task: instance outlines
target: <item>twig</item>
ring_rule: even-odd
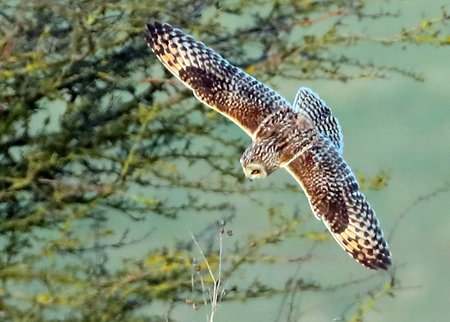
[[[443,187],[438,188],[431,192],[427,194],[420,196],[402,212],[400,214],[397,218],[390,232],[388,237],[388,241],[391,243],[395,232],[401,221],[409,214],[412,209],[421,203],[425,201],[427,201],[443,193],[449,192],[450,190],[450,183],[446,183]]]
[[[210,294],[211,311],[209,317],[207,318],[209,322],[213,322],[215,313],[218,307],[219,297],[219,292],[221,284],[221,270],[222,270],[221,266],[222,262],[223,246],[223,235],[224,231],[223,227],[220,228],[219,247],[219,258],[218,275],[216,279],[210,265],[202,249],[198,243],[194,235],[191,232],[191,237],[204,260],[210,276],[213,282],[213,288],[211,296]],[[199,272],[199,276],[203,294],[205,294],[205,283]],[[204,302],[206,307],[207,303],[206,298],[204,296]]]
[[[177,79],[164,79],[148,78],[144,78],[139,81],[140,83],[159,84],[170,84],[176,86],[184,87],[181,82],[176,80]]]
[[[349,9],[339,8],[339,9],[324,14],[318,17],[313,19],[307,18],[302,19],[295,22],[296,24],[305,25],[312,25],[312,24],[322,20],[326,20],[333,17],[337,16],[344,15],[350,12],[350,10]]]
[[[369,294],[369,299],[359,307],[356,313],[350,320],[350,322],[358,322],[362,321],[364,314],[368,311],[373,308],[376,303],[378,299],[387,294],[391,293],[393,289],[393,285],[390,283],[386,283],[383,288],[376,291],[375,293]]]

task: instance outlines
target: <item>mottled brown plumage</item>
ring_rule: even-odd
[[[169,25],[156,22],[152,24],[147,24],[148,33],[147,40],[150,47],[155,53],[158,58],[170,72],[177,77],[188,87],[193,90],[195,96],[205,104],[221,113],[241,127],[251,136],[263,120],[272,113],[281,108],[289,108],[290,104],[282,97],[272,89],[259,82],[254,78],[226,61],[217,53],[192,37]]]
[[[241,158],[241,162],[245,175],[251,179],[263,178],[280,167],[286,168],[302,187],[307,196],[314,215],[322,221],[342,248],[363,265],[372,269],[388,269],[391,264],[391,256],[374,212],[360,192],[356,178],[342,156],[343,140],[338,121],[318,95],[306,88],[300,88],[293,105],[289,103],[273,90],[223,59],[220,55],[192,37],[169,25],[156,23],[147,25],[148,33],[147,40],[150,47],[166,68],[189,88],[199,100],[224,115],[243,129],[252,139],[252,145],[246,149]]]
[[[326,139],[320,135],[316,135],[312,146],[290,163],[287,169],[301,184],[308,198],[311,208],[318,219],[322,220],[340,245],[355,259],[367,267],[374,269],[388,269],[391,264],[391,256],[374,212],[359,189],[357,181],[351,170],[330,140]]]

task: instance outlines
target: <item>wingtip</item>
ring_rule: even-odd
[[[390,271],[392,267],[392,259],[390,255],[390,253],[387,257],[386,255],[381,257],[379,257],[374,260],[375,259],[367,260],[360,260],[356,257],[354,258],[364,266],[370,269],[375,270],[379,270]]]
[[[146,22],[146,27],[148,32],[152,33],[156,30],[155,29],[154,23],[152,23],[148,22],[147,24]]]
[[[390,271],[392,267],[392,261],[391,257],[389,257],[385,259],[380,267],[381,270]]]
[[[148,32],[152,35],[156,34],[158,29],[161,29],[162,25],[160,22],[156,21],[152,22],[148,22],[146,25]]]
[[[146,28],[148,32],[145,37],[150,47],[153,47],[154,42],[158,35],[158,34],[162,34],[170,25],[163,23],[158,22],[160,21],[155,21],[151,22],[147,22],[146,24]]]
[[[390,271],[392,267],[393,261],[392,259],[392,255],[388,247],[388,245],[386,241],[385,242],[384,247],[384,251],[379,255],[381,255],[378,259],[377,263],[379,267],[377,269],[381,270]]]
[[[174,28],[170,25],[166,23],[162,23],[158,21],[155,21],[151,22],[147,22],[146,25],[148,31],[152,34],[156,34],[158,31],[163,30],[173,29]]]

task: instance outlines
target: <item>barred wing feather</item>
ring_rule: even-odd
[[[147,41],[149,46],[167,69],[193,91],[195,96],[205,104],[219,112],[234,122],[253,138],[255,132],[261,122],[268,116],[280,108],[292,108],[290,104],[274,90],[259,82],[254,78],[228,62],[212,49],[181,31],[167,24],[156,23],[147,25],[148,32]]]

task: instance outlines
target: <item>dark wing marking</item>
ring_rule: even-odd
[[[331,110],[319,96],[310,89],[305,87],[301,87],[296,96],[294,102],[294,109],[298,109],[300,113],[302,113],[309,117],[314,123],[320,133],[331,140],[331,141],[342,155],[342,153],[344,144],[341,129],[338,121],[332,114]]]
[[[312,147],[290,163],[287,169],[294,178],[299,182],[306,194],[312,210],[316,217],[322,220],[337,242],[356,260],[365,266],[372,269],[388,269],[391,264],[391,255],[375,214],[363,195],[359,190],[359,186],[355,177],[350,168],[331,142],[318,135]]]
[[[243,129],[252,137],[261,122],[269,115],[280,108],[292,107],[286,100],[273,90],[228,62],[213,50],[180,30],[169,25],[156,22],[152,24],[147,24],[148,33],[147,38],[149,46],[167,69],[193,91],[195,96],[201,101],[230,119]]]

